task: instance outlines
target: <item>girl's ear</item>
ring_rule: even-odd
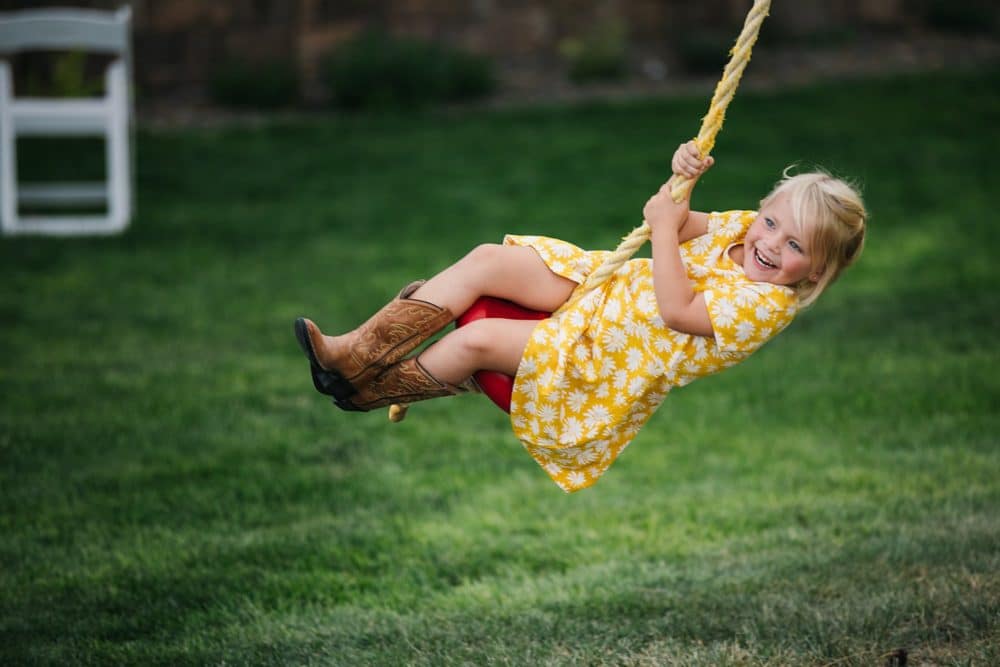
[[[817,283],[822,275],[824,269],[819,269],[809,273],[808,280],[813,283]]]

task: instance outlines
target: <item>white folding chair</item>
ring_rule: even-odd
[[[114,12],[72,9],[45,9],[0,13],[0,221],[4,235],[29,233],[64,235],[118,233],[128,226],[132,213],[132,190],[130,56],[131,9],[126,7]],[[6,55],[31,50],[77,50],[114,56],[104,73],[105,89],[102,97],[84,98],[32,98],[15,96],[10,63],[3,59]],[[16,142],[19,136],[103,136],[106,150],[106,179],[96,183],[70,183],[18,184]],[[78,214],[71,213],[22,215],[19,208],[23,204],[58,209],[83,205],[95,206],[106,205],[106,214]]]

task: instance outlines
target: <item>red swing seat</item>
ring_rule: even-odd
[[[550,313],[528,309],[506,300],[492,297],[481,297],[456,320],[456,327],[460,327],[473,321],[485,318],[498,318],[532,320],[542,320],[550,317]],[[474,377],[486,396],[507,413],[511,412],[510,407],[514,378],[500,372],[484,370],[475,373]]]

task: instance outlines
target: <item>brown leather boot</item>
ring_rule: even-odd
[[[449,310],[424,301],[409,298],[425,281],[417,281],[405,287],[398,296],[355,330],[340,336],[326,336],[310,319],[298,318],[295,323],[296,338],[311,363],[314,386],[322,393],[334,396],[337,401],[345,400],[365,387],[371,379],[415,349],[456,318]]]
[[[414,356],[391,366],[348,399],[335,401],[343,410],[364,412],[394,404],[406,404],[429,399],[460,394],[475,390],[475,386],[471,381],[462,385],[454,385],[440,381],[428,372]]]

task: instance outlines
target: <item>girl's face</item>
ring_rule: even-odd
[[[781,192],[767,206],[762,207],[748,231],[744,240],[744,251],[743,266],[746,276],[752,281],[792,286],[808,278],[815,281],[815,277],[810,277],[812,262],[808,240],[799,233],[794,223],[789,195]]]

